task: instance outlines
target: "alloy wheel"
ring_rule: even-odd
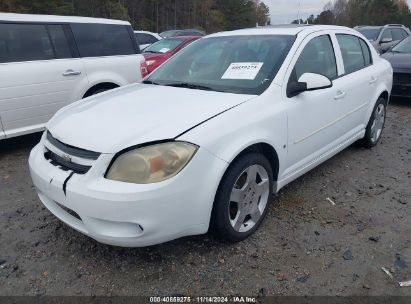
[[[383,103],[379,104],[375,110],[373,123],[371,127],[371,139],[374,143],[378,141],[382,133],[383,127],[384,127],[386,111],[385,110],[385,106]]]
[[[270,191],[269,186],[269,180],[268,173],[265,168],[259,165],[252,165],[245,169],[238,177],[231,192],[228,214],[231,225],[236,232],[246,232],[253,228],[258,223],[264,212],[267,205]]]

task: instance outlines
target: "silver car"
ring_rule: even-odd
[[[380,54],[384,53],[394,46],[402,40],[407,37],[411,34],[409,28],[399,24],[391,24],[383,26],[358,26],[354,28],[366,37]]]

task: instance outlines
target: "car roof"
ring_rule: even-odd
[[[134,33],[141,33],[158,35],[158,34],[153,32],[147,31],[134,31]]]
[[[358,30],[359,29],[380,29],[384,27],[382,26],[358,26],[354,28]]]
[[[26,14],[4,13],[0,13],[0,21],[15,22],[35,22],[65,23],[83,23],[106,24],[130,25],[130,23],[126,21],[98,18],[82,17],[68,16],[46,15]]]
[[[244,29],[232,31],[218,33],[207,36],[208,37],[232,36],[241,35],[291,35],[295,36],[301,33],[309,35],[308,34],[320,31],[329,30],[339,30],[350,31],[356,34],[356,31],[352,29],[347,27],[337,26],[321,25],[291,24],[281,25],[267,26],[255,28]]]
[[[186,41],[198,39],[203,37],[199,36],[176,36],[174,37],[169,37],[162,39],[164,40],[179,39],[177,40]]]

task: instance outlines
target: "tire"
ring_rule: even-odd
[[[383,130],[385,125],[386,115],[387,102],[384,98],[380,97],[374,106],[372,114],[366,128],[366,132],[364,137],[361,141],[361,145],[367,148],[371,148],[377,145],[382,135]]]
[[[210,228],[211,233],[216,237],[222,240],[230,242],[238,242],[243,240],[255,232],[263,220],[267,212],[269,204],[272,200],[273,178],[273,174],[271,166],[268,160],[260,153],[251,152],[241,156],[230,165],[223,177],[218,188],[213,207]]]

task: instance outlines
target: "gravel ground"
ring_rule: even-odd
[[[269,295],[411,295],[411,287],[399,287],[397,282],[411,279],[411,106],[408,101],[393,101],[389,109],[385,133],[379,145],[370,151],[352,146],[280,191],[272,203],[267,217],[257,233],[244,242],[236,244],[221,243],[206,235],[185,238],[153,247],[128,249],[102,245],[64,225],[44,208],[37,197],[30,180],[27,162],[29,152],[39,139],[38,134],[0,142],[0,295],[147,295],[224,295],[239,294],[252,296]],[[394,275],[392,280],[380,268],[385,267]]]

